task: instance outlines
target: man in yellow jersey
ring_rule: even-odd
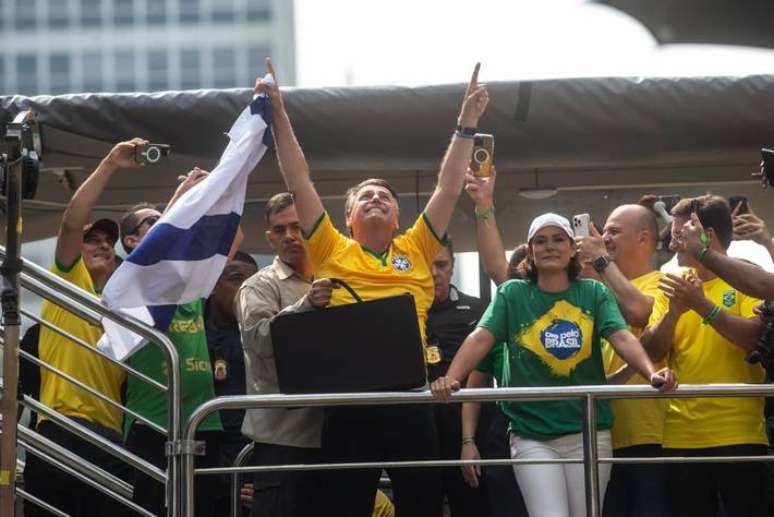
[[[438,183],[425,208],[408,231],[398,235],[398,193],[383,179],[365,180],[347,192],[345,205],[346,223],[351,237],[345,236],[334,227],[310,178],[309,169],[295,136],[276,83],[259,83],[258,89],[268,92],[273,104],[273,129],[280,168],[289,191],[293,193],[309,259],[318,278],[341,278],[347,282],[366,300],[407,293],[414,295],[419,328],[424,338],[426,316],[435,296],[431,269],[432,259],[443,245],[445,233],[464,183],[464,175],[471,156],[476,126],[488,103],[488,93],[477,81],[478,64],[467,89],[454,133],[439,172]],[[322,438],[323,460],[334,461],[430,460],[438,457],[436,434],[431,407],[423,405],[330,408],[326,411]],[[441,515],[440,470],[425,468],[390,468],[397,515],[435,517]],[[327,508],[343,516],[371,516],[380,469],[331,471],[331,481],[326,487]],[[342,288],[333,291],[331,305],[345,304],[354,301]],[[429,360],[439,359],[432,351],[426,355]],[[268,71],[274,76],[271,62],[267,60]]]
[[[50,267],[53,273],[97,297],[117,265],[114,246],[118,238],[118,225],[110,219],[100,219],[89,225],[92,209],[114,173],[120,169],[137,167],[134,157],[135,146],[145,142],[139,138],[116,145],[74,194],[64,213],[57,239],[54,264]],[[40,332],[39,352],[41,360],[117,402],[121,400],[121,386],[126,376],[123,370],[43,325]],[[46,369],[41,369],[40,399],[42,403],[75,420],[101,435],[117,443],[122,443],[121,430],[124,415],[121,410]],[[72,516],[116,515],[115,503],[100,492],[35,459],[25,477],[31,480],[33,494]],[[120,463],[107,453],[66,431],[50,420],[42,418],[37,428],[39,432],[72,452],[117,475],[125,475]],[[62,329],[90,346],[95,346],[103,332],[101,327],[93,325],[57,305],[44,301],[41,315],[43,320]]]
[[[681,201],[672,209],[672,249],[677,252],[680,265],[691,268],[682,276],[667,274],[661,281],[648,328],[641,338],[645,347],[656,360],[668,356],[669,364],[686,384],[728,383],[761,383],[765,380],[763,367],[746,363],[745,356],[754,346],[764,324],[752,311],[759,301],[738,291],[704,267],[700,261],[707,248],[724,255],[732,237],[732,222],[728,204],[723,198],[708,195]],[[764,401],[760,396],[734,398],[679,398],[670,400],[665,418],[663,443],[666,454],[679,457],[702,456],[766,456],[768,443],[763,413]],[[716,515],[718,500],[722,501],[725,514],[752,517],[767,515],[765,466],[757,462],[729,463],[681,463],[669,464],[669,489],[674,515]],[[683,228],[694,212],[705,229],[705,248],[694,256],[680,250]]]
[[[653,266],[653,255],[659,238],[657,221],[653,212],[640,205],[621,205],[608,216],[602,236],[591,225],[591,236],[578,239],[578,254],[584,262],[590,263],[600,278],[613,292],[624,316],[634,335],[639,336],[648,321],[658,289],[658,283],[661,275]],[[612,470],[603,508],[605,517],[632,517],[654,515],[665,517],[670,516],[666,479],[666,469],[664,464],[614,464]],[[614,455],[618,457],[662,457],[662,437],[666,398],[613,400],[614,424],[612,431]],[[607,375],[615,374],[625,363],[606,343],[603,350]],[[626,384],[649,384],[644,378],[634,374]],[[666,366],[658,363],[657,368]]]

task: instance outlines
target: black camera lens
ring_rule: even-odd
[[[485,149],[477,149],[474,154],[473,157],[476,163],[482,164],[486,162],[489,158],[489,154],[487,150]]]

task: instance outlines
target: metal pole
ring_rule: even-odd
[[[17,159],[16,163],[7,165],[6,242],[6,255],[2,265],[3,287],[0,296],[4,329],[3,380],[8,389],[4,390],[0,404],[3,426],[3,431],[0,444],[0,515],[10,516],[14,514],[15,483],[16,473],[16,428],[18,405],[18,364],[20,333],[19,296],[19,276],[21,269],[21,233],[22,229],[21,210],[21,161]]]
[[[241,476],[241,472],[233,472],[231,478],[232,478],[231,487],[231,504],[230,513],[231,517],[239,517],[241,505],[240,502]],[[232,465],[234,467],[241,467],[247,457],[251,455],[254,448],[254,442],[251,441],[242,449],[236,457]]]
[[[584,465],[587,517],[599,517],[600,513],[599,484],[598,467],[596,402],[594,396],[590,394],[584,398],[583,414],[584,418],[583,439]]]

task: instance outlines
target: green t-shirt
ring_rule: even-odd
[[[503,341],[499,341],[492,346],[488,354],[476,365],[476,370],[491,376],[496,380],[498,386],[502,387],[507,373],[504,369],[507,359],[507,349]]]
[[[492,332],[496,341],[504,341],[508,347],[505,359],[508,364],[502,385],[508,387],[532,387],[594,385],[606,383],[601,351],[601,339],[627,327],[613,296],[600,282],[583,279],[574,281],[566,291],[558,293],[547,293],[540,290],[535,283],[523,280],[511,280],[501,285],[478,325]],[[560,400],[558,401],[506,402],[501,406],[511,422],[509,428],[515,434],[529,439],[546,440],[582,431],[582,405],[580,400]],[[608,400],[600,400],[597,405],[598,429],[610,429],[613,418]]]
[[[180,356],[181,372],[182,409],[181,422],[185,423],[196,408],[205,402],[215,398],[212,370],[207,345],[203,314],[203,301],[199,300],[178,306],[168,330],[166,334],[175,346]],[[127,378],[127,407],[166,429],[168,421],[167,406],[167,394],[128,373]],[[132,367],[163,384],[167,385],[167,367],[165,357],[159,346],[153,343],[148,343],[130,357],[129,363]],[[208,415],[199,427],[200,430],[223,430],[218,412]],[[135,419],[127,414],[126,421],[126,433]]]

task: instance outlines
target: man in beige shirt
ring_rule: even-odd
[[[245,281],[239,290],[235,302],[245,356],[247,394],[263,394],[278,393],[277,376],[270,330],[273,319],[280,314],[323,308],[329,304],[331,295],[331,282],[325,279],[313,281],[313,273],[302,245],[298,218],[292,194],[281,193],[272,197],[266,205],[267,240],[277,254],[272,263]],[[322,423],[322,408],[263,408],[247,410],[241,432],[254,441],[255,445],[251,465],[266,465],[312,463],[318,461]],[[320,471],[257,472],[254,478],[255,492],[251,515],[280,517],[313,515],[318,498]]]

